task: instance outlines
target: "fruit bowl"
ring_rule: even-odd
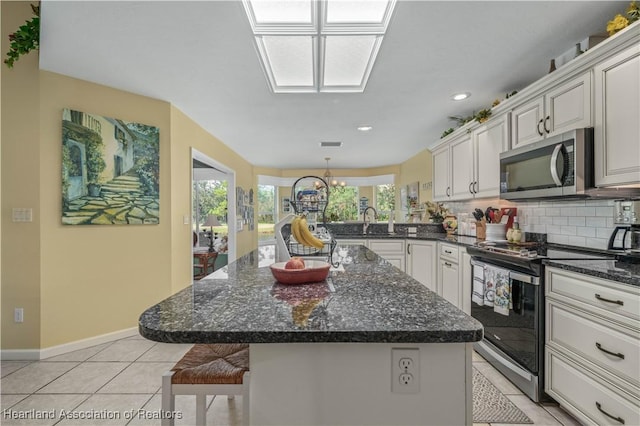
[[[331,265],[327,262],[311,260],[305,260],[305,265],[304,269],[286,269],[285,266],[286,262],[280,262],[269,265],[275,279],[282,284],[301,284],[315,282],[319,282],[325,280],[327,276]]]

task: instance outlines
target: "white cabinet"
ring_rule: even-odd
[[[508,113],[500,117],[495,118],[473,131],[473,169],[474,173],[473,180],[469,186],[470,192],[472,196],[477,198],[484,197],[495,197],[499,196],[500,186],[500,166],[499,157],[500,153],[509,149],[509,119],[510,115]]]
[[[461,304],[462,291],[461,287],[459,263],[459,254],[461,247],[446,243],[438,243],[439,252],[437,284],[438,294],[454,305],[460,308]]]
[[[459,269],[460,275],[459,279],[461,284],[460,287],[462,292],[460,298],[459,308],[469,315],[471,315],[472,278],[471,255],[468,254],[466,249],[461,249]]]
[[[545,391],[584,424],[640,424],[640,288],[548,266],[546,270],[546,286]]]
[[[450,162],[449,166],[450,174],[449,180],[451,188],[451,192],[450,200],[462,200],[472,198],[473,196],[470,190],[474,178],[473,167],[473,152],[472,139],[470,134],[463,134],[450,142]]]
[[[592,124],[591,73],[587,72],[547,91],[541,96],[514,108],[511,114],[512,131],[511,148],[515,148],[576,128],[590,127]]]
[[[450,155],[449,144],[446,144],[433,151],[432,155],[433,171],[433,197],[434,201],[448,201],[451,193],[450,184]]]
[[[640,183],[640,126],[639,122],[640,112],[640,45],[635,45],[611,57],[595,66],[594,71],[595,103],[595,133],[594,137],[595,165],[595,186],[603,186]]]
[[[437,242],[433,241],[416,241],[406,240],[407,252],[406,272],[415,279],[434,292],[438,293],[436,280],[437,274],[436,262],[437,256]]]
[[[382,240],[370,239],[368,242],[368,248],[387,261],[399,269],[405,272],[405,264],[406,260],[405,251],[405,241],[401,239],[387,240]]]
[[[366,239],[337,239],[336,241],[338,245],[363,245],[368,248],[368,240]]]
[[[509,127],[509,113],[492,119],[492,120],[468,133],[461,134],[433,152],[433,196],[435,201],[450,201],[465,200],[483,197],[497,197],[499,193],[500,176],[499,171],[499,154],[508,149]]]

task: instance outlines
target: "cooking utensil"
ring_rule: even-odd
[[[481,221],[484,215],[484,214],[481,209],[477,208],[476,208],[474,212],[472,212],[472,213],[474,217],[477,221]]]

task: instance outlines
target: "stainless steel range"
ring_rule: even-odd
[[[613,259],[609,256],[550,247],[543,243],[528,243],[515,245],[487,242],[466,248],[472,257],[471,263],[473,268],[471,315],[484,325],[484,339],[480,342],[475,343],[475,349],[534,401],[539,402],[550,398],[544,393],[544,345],[545,341],[544,286],[544,259]]]

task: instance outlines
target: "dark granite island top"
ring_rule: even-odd
[[[474,342],[482,339],[482,325],[474,319],[428,289],[362,245],[347,245],[352,262],[343,266],[345,271],[331,271],[327,282],[293,286],[276,283],[267,265],[261,267],[257,249],[227,266],[228,278],[202,280],[146,310],[139,319],[139,333],[150,340],[175,343],[300,343],[326,342],[435,343]]]

